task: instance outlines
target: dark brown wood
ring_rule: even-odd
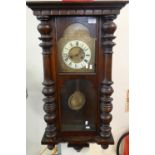
[[[98,134],[93,132],[85,133],[81,131],[81,133],[72,132],[64,133],[66,134],[61,133],[61,136],[58,136],[53,142],[53,139],[49,138],[47,138],[45,134],[44,134],[42,142],[42,144],[46,145],[47,144],[52,145],[56,143],[67,142],[77,144],[89,143],[93,143],[95,142],[101,145],[110,145],[114,144],[114,141],[112,136],[108,138],[105,139],[100,136],[98,136]]]
[[[68,16],[76,15],[80,16],[81,15],[93,15],[91,16],[98,15],[115,14],[119,14],[120,10],[123,6],[129,2],[125,0],[115,1],[108,1],[108,0],[106,1],[86,2],[61,2],[59,1],[55,2],[49,1],[29,2],[25,3],[34,11],[34,15],[38,16],[39,15],[53,15],[61,16],[70,15]]]
[[[89,2],[51,2],[53,1],[45,2],[46,1],[38,2],[27,2],[26,4],[32,9],[34,14],[41,23],[37,26],[41,36],[39,39],[43,42],[39,45],[43,48],[43,59],[44,79],[43,83],[44,87],[42,92],[45,96],[44,100],[45,121],[47,125],[42,141],[42,144],[48,145],[49,150],[50,149],[54,148],[55,144],[64,142],[68,142],[68,147],[74,147],[78,152],[84,147],[89,147],[88,143],[96,143],[101,145],[103,149],[107,149],[109,145],[115,144],[112,136],[110,124],[112,117],[111,113],[112,109],[112,100],[111,96],[113,92],[113,88],[110,86],[113,84],[111,76],[112,70],[112,48],[115,44],[113,42],[116,26],[113,21],[120,12],[120,10],[128,1],[121,0],[123,1],[111,1]],[[58,68],[59,64],[58,59],[58,41],[63,35],[63,33],[67,26],[73,23],[78,23],[85,25],[88,29],[92,36],[96,38],[96,45],[95,49],[96,55],[95,59],[96,61],[95,66],[96,68],[94,73],[61,73]],[[77,112],[72,111],[66,106],[68,97],[75,89],[75,82],[78,78],[79,82],[79,87],[85,94],[87,101],[83,108]],[[91,130],[82,129],[80,126],[75,127],[73,126],[80,125],[88,119],[92,124]],[[95,25],[88,24],[87,21],[90,18],[95,18],[96,22]]]
[[[42,22],[38,25],[38,31],[40,32],[41,36],[39,39],[43,42],[39,44],[42,47],[43,51],[43,59],[44,75],[44,79],[43,83],[44,87],[42,91],[42,92],[45,96],[46,97],[42,100],[45,102],[44,107],[44,111],[46,112],[46,116],[45,114],[44,119],[47,124],[47,126],[45,130],[45,136],[52,139],[55,139],[57,134],[56,131],[56,114],[55,93],[55,82],[53,79],[52,65],[52,58],[51,60],[53,42],[52,39],[53,39],[51,34],[52,32],[52,28],[50,24],[50,16],[39,16],[36,18]],[[54,148],[54,145],[49,145],[48,149],[49,148]]]
[[[111,79],[112,65],[112,52],[113,54],[112,48],[115,44],[111,41],[116,37],[112,36],[116,29],[116,26],[114,22],[113,21],[116,17],[116,15],[107,15],[102,18],[102,26],[101,30],[102,30],[101,34],[102,42],[101,40],[103,50],[104,58],[104,67],[103,65],[104,71],[104,78],[102,82],[101,83],[101,99],[100,97],[101,103],[100,107],[101,113],[100,117],[101,119],[101,124],[100,128],[101,132],[100,131],[100,136],[104,138],[107,138],[111,136],[111,130],[110,123],[112,119],[112,115],[110,113],[112,110],[112,103],[111,103],[113,99],[109,96],[111,96],[113,92],[113,88],[111,86],[113,83]]]

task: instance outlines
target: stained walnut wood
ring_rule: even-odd
[[[46,126],[45,133],[46,137],[53,139],[57,138],[56,137],[56,114],[55,109],[56,111],[55,96],[55,90],[56,92],[55,86],[55,82],[53,79],[52,65],[52,61],[51,57],[52,55],[53,39],[51,35],[52,32],[52,28],[50,24],[50,16],[39,16],[36,18],[42,22],[38,25],[38,31],[40,32],[41,36],[39,39],[43,42],[41,43],[40,44],[40,48],[41,46],[43,50],[42,55],[43,53],[43,59],[44,75],[44,79],[43,83],[44,87],[42,91],[42,92],[45,96],[46,97],[42,100],[46,103],[44,105],[44,110],[46,113],[46,115],[44,117],[45,122],[47,123],[47,128]],[[47,147],[51,149],[54,148],[54,146],[50,145]]]
[[[42,14],[43,15],[50,15],[55,16],[55,15],[59,16],[63,16],[70,15],[68,16],[76,15],[80,16],[81,15],[90,15],[94,16],[95,15],[99,15],[114,14],[118,14],[120,13],[120,9],[129,1],[122,1],[124,0],[116,1],[108,1],[108,0],[106,1],[87,2],[61,2],[59,1],[55,2],[49,1],[31,2],[27,2],[27,4],[34,12],[32,13],[37,16]]]
[[[115,44],[112,40],[116,38],[115,37],[113,34],[115,32],[116,28],[116,26],[114,22],[113,21],[116,17],[116,15],[105,15],[101,20],[102,24],[101,31],[101,42],[103,50],[104,56],[104,62],[103,66],[104,70],[104,78],[102,82],[101,83],[101,95],[100,102],[101,100],[100,107],[101,112],[100,116],[101,120],[100,127],[100,136],[104,138],[109,138],[111,135],[111,130],[110,123],[112,119],[112,116],[110,112],[112,111],[112,100],[113,100],[111,96],[113,92],[113,88],[111,86],[113,83],[111,79],[112,63],[112,53],[113,53],[112,49]],[[103,147],[104,149],[108,147],[107,145],[102,145],[102,149]]]
[[[120,9],[125,6],[128,1],[120,1],[110,1],[88,2],[53,2],[49,1],[27,2],[26,4],[32,9],[34,14],[40,22],[38,26],[38,30],[42,36],[39,39],[43,42],[39,43],[43,50],[43,61],[44,79],[43,83],[44,87],[42,92],[45,96],[44,100],[44,108],[45,114],[44,118],[47,125],[42,141],[42,144],[47,144],[49,149],[54,148],[55,144],[67,142],[69,147],[74,147],[78,152],[84,147],[89,147],[88,143],[96,143],[101,145],[103,149],[107,149],[109,145],[114,144],[113,136],[112,136],[110,124],[112,117],[111,112],[113,107],[112,104],[112,100],[111,96],[113,92],[112,83],[112,55],[113,51],[112,49],[114,45],[113,39],[115,39],[114,33],[116,29],[116,25],[113,21],[117,16],[120,12]],[[63,32],[69,24],[78,22],[87,26],[92,36],[96,38],[96,62],[95,66],[96,68],[95,73],[69,73],[65,74],[59,73],[58,64],[58,51],[57,42],[60,37],[62,37]],[[95,102],[91,103],[91,104],[96,107],[92,109],[86,106],[86,114],[91,118],[95,118],[94,120],[95,130],[89,131],[80,130],[76,131],[71,130],[65,131],[62,130],[62,117],[64,117],[64,122],[73,121],[73,120],[69,114],[64,115],[65,109],[66,107],[62,108],[63,106],[61,105],[62,101],[61,92],[67,81],[76,80],[76,79],[85,80],[90,82],[92,87],[95,91]],[[91,24],[86,24],[86,20],[91,17],[96,18],[96,25],[95,29]],[[89,97],[93,92],[89,87],[90,93],[85,97]],[[82,86],[80,86],[83,91],[87,91],[87,89]],[[75,88],[72,86],[67,86],[67,87],[70,90]],[[81,121],[85,118],[81,116]]]

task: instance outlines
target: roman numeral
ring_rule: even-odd
[[[88,60],[84,59],[85,62],[88,63]]]
[[[69,58],[68,57],[63,60],[67,61]]]
[[[65,59],[68,58],[68,54],[64,53],[63,56]]]
[[[84,66],[81,62],[81,66],[83,69]]]
[[[70,43],[70,46],[73,47],[73,45],[74,44]]]
[[[77,40],[76,45],[77,46],[79,46],[79,42]]]

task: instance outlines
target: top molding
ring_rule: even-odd
[[[104,1],[99,1],[81,2],[73,2],[55,1],[28,1],[27,0],[26,5],[34,11],[34,15],[39,16],[43,16],[50,15],[54,16],[71,15],[98,15],[115,14],[119,14],[121,8],[125,6],[128,2],[129,1],[123,0],[114,0],[116,1],[108,0]]]

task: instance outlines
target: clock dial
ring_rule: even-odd
[[[78,40],[71,40],[73,41],[69,41],[64,47],[62,51],[62,58],[65,64],[69,67],[73,69],[76,69],[87,68],[91,59],[91,51],[89,47],[85,42]]]
[[[96,38],[92,36],[95,30],[95,25],[94,27],[94,31],[90,31],[86,26],[80,23],[74,23],[69,25],[61,32],[60,38],[58,42],[58,64],[59,72],[60,74],[67,73],[91,73],[95,73],[95,69],[96,63],[95,61],[96,57],[96,49],[95,45],[96,41]]]

